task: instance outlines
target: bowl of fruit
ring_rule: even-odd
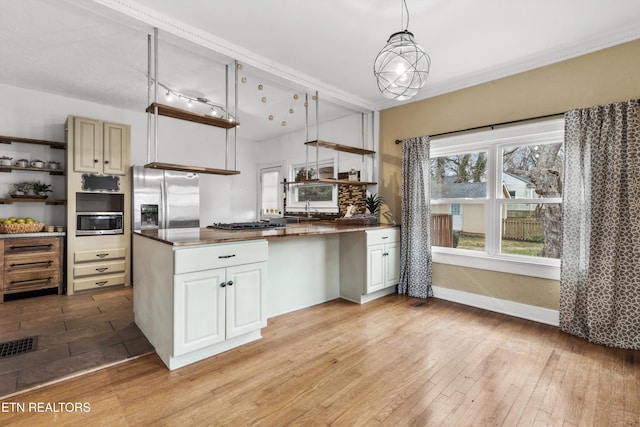
[[[43,224],[30,218],[22,218],[11,217],[7,218],[0,218],[0,233],[9,233],[13,234],[18,233],[32,233],[41,231],[43,227]]]

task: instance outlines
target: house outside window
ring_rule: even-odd
[[[451,214],[451,228],[440,232],[453,234],[453,239],[444,239],[434,236],[433,242],[453,241],[453,247],[433,246],[434,261],[466,266],[544,277],[556,278],[559,274],[559,262],[561,242],[561,216],[564,125],[562,119],[516,126],[495,130],[435,139],[431,143],[431,209],[433,214]],[[522,265],[531,265],[530,271],[523,270]]]

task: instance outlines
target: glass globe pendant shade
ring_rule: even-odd
[[[392,34],[389,38],[387,44],[380,52],[374,61],[374,73],[377,79],[378,87],[384,97],[399,100],[406,100],[412,98],[425,85],[430,66],[430,58],[421,46],[415,43],[412,32],[406,30]]]

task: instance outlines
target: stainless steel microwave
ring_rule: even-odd
[[[123,212],[76,212],[76,235],[100,235],[123,234]]]

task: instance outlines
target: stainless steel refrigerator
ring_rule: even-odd
[[[182,172],[152,169],[146,169],[141,166],[132,166],[132,172],[133,216],[132,221],[133,229],[141,230],[150,229],[199,227],[199,177],[197,173]]]

